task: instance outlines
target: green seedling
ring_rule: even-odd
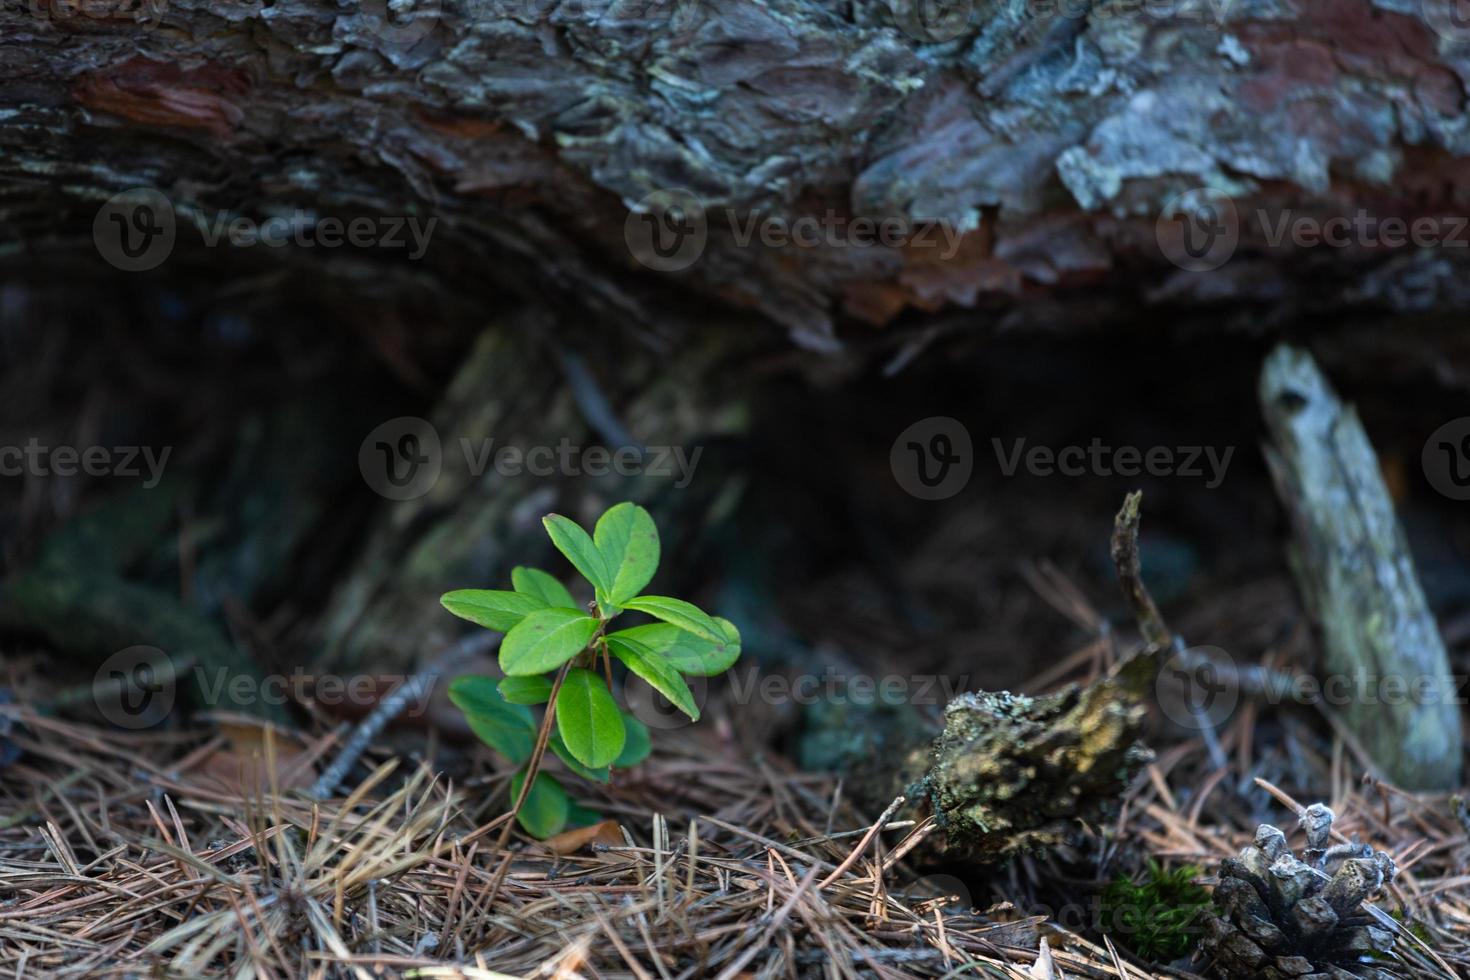
[[[448,691],[478,738],[521,768],[510,785],[518,822],[529,833],[544,840],[568,826],[592,822],[597,816],[577,806],[554,776],[539,771],[540,756],[548,748],[578,777],[606,783],[612,770],[635,766],[650,754],[650,732],[636,717],[619,707],[612,693],[613,660],[648,683],[693,721],[700,713],[684,675],[713,676],[726,671],[740,656],[740,635],[733,624],[676,598],[641,594],[654,575],[661,553],[657,529],[648,511],[631,503],[619,503],[603,514],[591,535],[573,521],[553,513],[542,520],[553,543],[592,587],[594,599],[583,608],[557,578],[536,568],[516,567],[511,574],[513,590],[458,590],[443,595],[441,602],[453,614],[505,635],[498,650],[503,679],[466,675],[453,680]],[[609,633],[609,624],[627,610],[643,613],[657,621]],[[531,709],[546,705],[539,724]]]

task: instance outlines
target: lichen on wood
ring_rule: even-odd
[[[1085,685],[1072,684],[1052,693],[1033,696],[1002,691],[966,693],[953,698],[944,710],[942,731],[930,741],[922,719],[889,710],[868,712],[860,721],[843,712],[841,727],[829,739],[848,748],[833,758],[849,775],[854,794],[868,806],[882,806],[897,791],[927,804],[944,836],[937,843],[947,857],[983,864],[1056,847],[1083,824],[1099,825],[1112,816],[1127,787],[1154,756],[1141,740],[1145,699],[1153,689],[1163,655],[1177,644],[1143,583],[1137,541],[1141,493],[1129,494],[1114,524],[1113,555],[1123,590],[1138,615],[1147,641],[1144,648],[1119,662],[1110,673]]]
[[[1053,694],[1032,697],[1004,692],[963,694],[946,706],[944,731],[934,743],[932,765],[924,783],[950,850],[977,860],[990,861],[1057,845],[1084,820],[1096,824],[1105,818],[1131,780],[1154,756],[1139,740],[1145,711],[1129,685],[1113,677],[1082,687],[1074,685]]]

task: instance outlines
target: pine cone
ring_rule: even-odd
[[[1293,855],[1281,830],[1264,823],[1257,829],[1254,844],[1222,862],[1214,898],[1217,915],[1206,916],[1204,945],[1221,977],[1257,980],[1392,980],[1394,975],[1374,965],[1374,955],[1389,952],[1395,933],[1361,904],[1397,875],[1390,856],[1362,844],[1329,845],[1333,812],[1317,803],[1303,813],[1300,823],[1308,834],[1302,860]]]

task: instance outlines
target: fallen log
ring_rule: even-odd
[[[1456,313],[1470,298],[1461,245],[1470,127],[1465,96],[1470,54],[1444,0],[1407,4],[1320,0],[1290,8],[1263,3],[949,5],[938,27],[905,2],[590,0],[576,3],[425,0],[415,4],[174,0],[75,4],[58,0],[7,0],[0,8],[0,184],[0,269],[38,289],[127,295],[131,281],[113,270],[126,236],[169,230],[162,264],[131,275],[240,310],[319,309],[352,321],[435,319],[478,330],[478,314],[506,294],[554,302],[626,327],[701,328],[715,319],[783,324],[801,344],[829,350],[846,329],[960,313],[964,324],[1085,329],[1150,319],[1256,330],[1314,314]],[[221,232],[239,220],[256,229],[349,225],[356,218],[434,228],[424,255],[377,240],[362,248],[290,241],[279,248]],[[1388,244],[1388,222],[1430,221],[1435,242]],[[1363,213],[1374,231],[1327,242],[1321,233]],[[146,214],[112,196],[135,187],[160,193]],[[682,251],[684,229],[696,231],[697,255]]]

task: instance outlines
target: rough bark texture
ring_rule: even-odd
[[[1283,345],[1266,360],[1259,393],[1274,446],[1267,458],[1294,528],[1293,566],[1305,603],[1321,628],[1324,644],[1323,694],[1341,711],[1371,757],[1397,783],[1411,789],[1449,789],[1460,784],[1462,745],[1455,687],[1443,641],[1429,609],[1375,455],[1355,411],[1343,405],[1308,354]]]
[[[1159,653],[1147,651],[1120,664],[1117,672],[1085,686],[1069,685],[1052,694],[1033,696],[984,691],[958,695],[946,705],[940,730],[909,712],[883,710],[845,719],[852,736],[846,753],[826,753],[820,761],[844,770],[853,797],[875,813],[901,792],[919,812],[931,812],[943,834],[937,841],[946,859],[992,865],[1020,854],[1054,849],[1085,824],[1098,826],[1112,817],[1129,784],[1155,756],[1141,740],[1145,710],[1141,703],[1159,667]]]
[[[0,7],[0,177],[16,182],[0,202],[0,269],[70,282],[107,273],[89,239],[98,204],[127,187],[158,187],[179,218],[178,247],[153,279],[203,271],[242,308],[269,302],[291,278],[316,304],[383,317],[387,310],[471,317],[501,290],[574,289],[567,302],[605,318],[642,324],[717,305],[783,323],[806,345],[831,346],[841,323],[888,323],[909,310],[975,309],[999,325],[1107,323],[1183,308],[1243,327],[1332,310],[1442,312],[1465,308],[1464,248],[1268,246],[1265,234],[1284,216],[1368,213],[1376,219],[1463,211],[1470,45],[1458,43],[1448,0],[1243,0],[1232,4],[982,3],[939,25],[877,0],[733,0],[716,4],[667,0],[433,0],[394,2],[143,0],[6,0]],[[316,214],[440,217],[429,255],[415,264],[398,252],[201,248],[193,222],[240,215],[260,220],[300,207]],[[896,218],[921,229],[935,222],[963,234],[956,251],[923,245],[742,247],[737,234],[755,214],[789,221],[831,212],[839,218]],[[698,262],[677,273],[650,272],[635,261],[623,236],[631,207],[675,187],[693,192],[706,214],[708,241]],[[1242,227],[1234,257],[1213,271],[1186,272],[1160,252],[1178,247],[1178,228],[1156,237],[1155,221],[1176,194],[1202,185],[1230,195]]]
[[[1055,847],[1084,820],[1095,825],[1114,813],[1126,787],[1154,756],[1139,740],[1145,711],[1128,685],[1109,679],[1083,687],[1072,686],[1049,696],[1030,697],[1003,692],[960,695],[945,708],[945,732],[934,742],[932,766],[927,777],[928,794],[951,850],[981,861],[998,861],[1016,854]]]

